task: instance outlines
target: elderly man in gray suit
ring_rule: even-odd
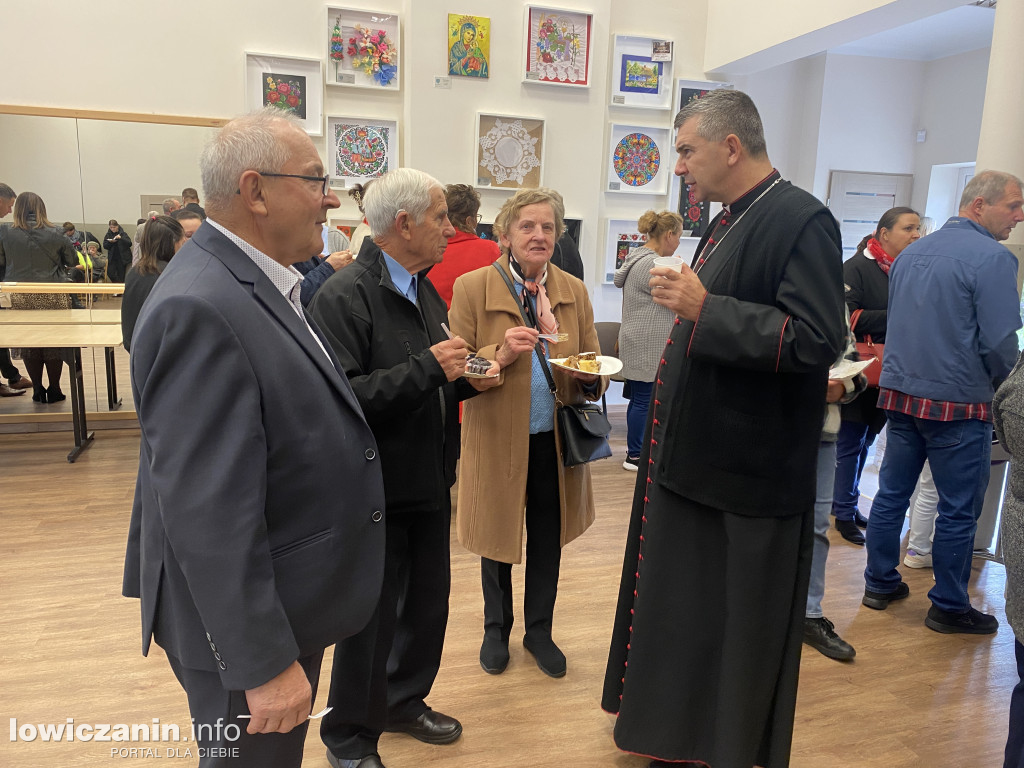
[[[228,123],[204,152],[200,165],[210,216],[161,275],[141,312],[133,339],[130,375],[141,429],[140,463],[125,563],[124,595],[141,598],[144,654],[155,638],[187,694],[197,736],[200,766],[299,766],[324,648],[362,629],[377,604],[383,573],[384,495],[376,443],[336,357],[299,302],[301,276],[291,266],[321,251],[321,230],[328,209],[339,207],[313,143],[293,121],[270,113],[257,113]]]

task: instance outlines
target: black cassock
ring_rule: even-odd
[[[603,709],[618,714],[613,735],[620,749],[669,761],[695,761],[716,768],[781,768],[789,763],[812,540],[817,450],[824,411],[828,367],[836,360],[844,335],[842,264],[838,225],[820,202],[772,173],[715,219],[697,252],[707,257],[697,273],[710,292],[696,323],[677,319],[667,345],[652,398],[646,441],[632,512],[602,702]]]

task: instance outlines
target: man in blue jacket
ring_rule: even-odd
[[[925,459],[929,459],[940,498],[932,552],[935,580],[925,626],[942,633],[992,634],[997,630],[998,620],[971,607],[967,591],[976,523],[988,482],[992,436],[991,403],[995,388],[1009,373],[1018,358],[1017,331],[1021,326],[1019,299],[1016,289],[1017,259],[1000,243],[1024,217],[1021,180],[1009,174],[984,170],[968,183],[961,198],[959,213],[935,233],[908,246],[894,263],[890,274],[889,321],[878,405],[888,412],[886,451],[867,529],[867,562],[863,605],[880,610],[910,594],[897,569],[903,517]]]

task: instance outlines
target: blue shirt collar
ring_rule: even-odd
[[[943,228],[949,227],[964,228],[972,228],[980,233],[985,235],[994,240],[996,239],[992,233],[981,225],[967,218],[959,216],[954,216],[947,221]]]
[[[392,281],[398,291],[415,304],[417,299],[417,276],[410,273],[400,264],[382,250],[381,252],[384,260],[388,268]]]

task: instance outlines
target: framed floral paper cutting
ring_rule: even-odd
[[[610,106],[616,106],[670,110],[673,102],[672,75],[673,70],[672,51],[672,41],[637,36],[615,35],[612,41],[612,70],[610,82]]]
[[[511,189],[540,187],[542,178],[544,145],[544,120],[535,118],[477,113],[474,183],[479,187],[493,187]]]
[[[563,9],[529,6],[526,11],[526,42],[524,82],[584,87],[590,87],[591,36],[593,17],[588,13]]]
[[[611,128],[609,165],[607,175],[606,190],[612,192],[663,195],[668,192],[668,179],[672,169],[672,153],[669,145],[670,129],[613,124]]]
[[[634,249],[646,244],[646,236],[637,231],[637,222],[633,220],[609,219],[607,223],[607,232],[605,246],[606,250],[604,267],[604,282],[612,284],[615,270],[623,264]]]
[[[322,60],[315,59],[246,52],[245,56],[246,88],[246,104],[247,112],[270,107],[297,118],[306,132],[314,136],[321,136],[323,132],[323,85]]]
[[[344,188],[378,177],[398,166],[398,125],[396,121],[327,116],[327,155],[332,186]]]
[[[382,90],[398,90],[400,86],[400,20],[398,14],[327,6],[327,84]]]

